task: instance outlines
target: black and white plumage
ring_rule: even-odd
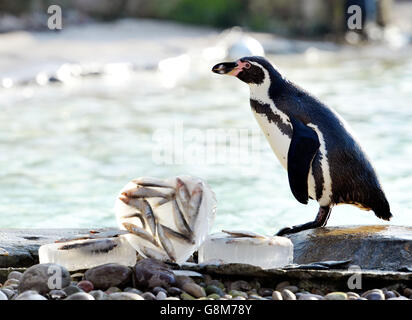
[[[292,192],[296,199],[303,204],[307,204],[309,198],[317,200],[320,206],[318,214],[314,221],[304,224],[280,230],[277,235],[282,235],[316,227],[325,226],[329,217],[332,207],[339,204],[351,204],[365,210],[373,210],[376,216],[387,221],[392,217],[389,205],[374,169],[368,158],[360,146],[354,134],[347,124],[340,115],[307,92],[285,78],[264,57],[243,57],[235,62],[228,62],[215,65],[212,70],[214,73],[233,75],[249,85],[250,89],[250,101],[251,109],[270,145],[283,167],[288,171],[289,184]]]

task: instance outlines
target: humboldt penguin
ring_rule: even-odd
[[[372,165],[349,126],[339,114],[306,91],[284,77],[269,61],[260,56],[243,57],[235,62],[225,62],[214,65],[212,72],[234,76],[250,86],[250,107],[272,149],[283,167],[287,170],[290,188],[295,198],[303,204],[307,204],[309,198],[317,201],[320,207],[315,220],[307,223],[281,229],[277,234],[279,236],[298,232],[303,230],[325,226],[334,205],[343,204],[352,204],[364,210],[373,210],[376,216],[384,220],[389,220],[392,216],[388,202]]]

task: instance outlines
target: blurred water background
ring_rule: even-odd
[[[291,80],[311,92],[340,113],[354,129],[377,171],[394,215],[391,223],[397,225],[412,225],[412,107],[412,47],[399,37],[388,43],[356,47],[328,42],[292,40],[263,33],[244,33],[238,29],[224,31],[149,20],[122,19],[118,21],[66,27],[60,32],[19,31],[0,35],[0,199],[1,227],[116,227],[113,205],[118,191],[130,180],[139,176],[167,177],[180,174],[190,174],[206,179],[216,194],[218,205],[214,229],[243,229],[271,234],[280,228],[313,220],[318,210],[317,202],[312,201],[306,206],[297,202],[290,191],[287,175],[261,134],[249,106],[247,86],[234,78],[217,76],[209,71],[214,64],[242,53],[241,49],[227,52],[234,40],[256,38],[263,46],[269,59]],[[202,137],[209,129],[247,131],[249,154],[237,156],[221,163],[203,161],[209,151]],[[387,224],[372,214],[347,205],[334,208],[328,225],[368,224]],[[175,160],[184,155],[183,160],[160,164],[156,156],[163,146],[158,143],[159,135],[175,138],[181,125],[183,129],[183,149],[175,149]],[[230,147],[229,141],[217,141],[216,155]]]

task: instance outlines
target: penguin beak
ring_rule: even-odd
[[[224,74],[236,76],[240,71],[241,70],[238,70],[239,65],[235,62],[225,62],[217,64],[212,68],[212,72],[219,74]]]

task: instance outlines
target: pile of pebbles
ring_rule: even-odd
[[[369,290],[363,293],[347,292],[322,292],[318,290],[308,292],[286,281],[279,283],[273,288],[263,288],[257,280],[248,281],[242,280],[231,281],[214,279],[209,275],[191,277],[186,275],[176,275],[168,265],[153,259],[142,259],[132,268],[117,264],[106,264],[89,269],[83,273],[76,273],[70,274],[64,267],[54,264],[38,264],[29,268],[23,273],[16,271],[10,272],[6,281],[0,287],[0,300],[162,300],[405,300],[412,299],[412,289],[395,285],[391,287]]]

